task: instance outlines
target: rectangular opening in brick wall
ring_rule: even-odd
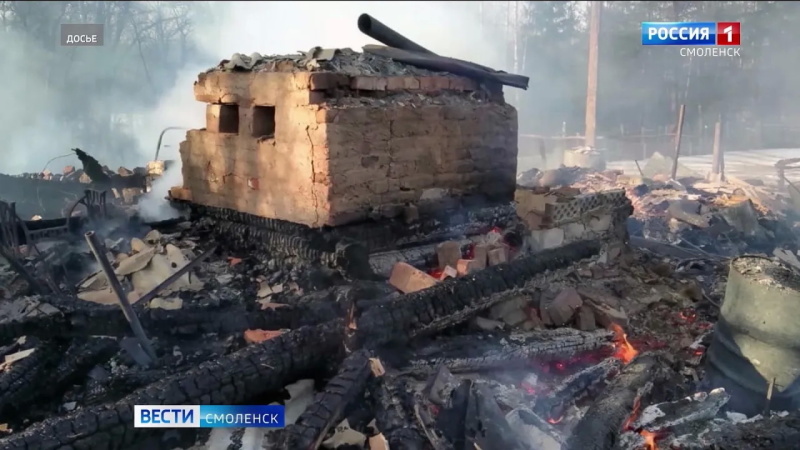
[[[253,108],[252,121],[253,119],[252,128],[252,133],[253,137],[260,137],[273,136],[275,132],[275,107],[271,106],[256,106]]]
[[[206,129],[211,132],[220,133],[229,133],[236,134],[239,130],[239,109],[238,105],[232,104],[210,104],[207,108],[207,120]]]

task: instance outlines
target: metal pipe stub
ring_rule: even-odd
[[[732,395],[728,405],[731,409],[750,416],[763,412],[766,408],[774,410],[791,410],[800,409],[800,276],[789,268],[769,259],[755,256],[742,256],[731,261],[724,302],[711,344],[707,353],[706,382],[712,388],[723,387]]]

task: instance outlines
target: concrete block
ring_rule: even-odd
[[[550,229],[536,230],[531,231],[529,239],[529,245],[532,251],[537,251],[563,246],[565,239],[565,232],[563,228],[554,228]]]
[[[608,214],[603,214],[599,216],[594,216],[589,219],[588,225],[588,229],[593,232],[601,234],[606,232],[610,229],[612,222],[612,216],[609,212]]]

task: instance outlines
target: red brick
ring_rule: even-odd
[[[458,242],[452,241],[447,241],[437,245],[436,250],[439,269],[443,269],[448,266],[452,267],[456,267],[458,263],[458,260],[462,258],[461,246]]]
[[[339,87],[350,85],[350,77],[344,74],[329,72],[318,72],[316,73],[312,73],[309,80],[308,89],[313,91],[333,89]]]
[[[468,78],[460,77],[454,77],[449,79],[449,89],[459,91],[473,91],[477,89],[477,83],[473,80]]]
[[[499,246],[488,251],[488,261],[490,266],[493,266],[504,263],[508,261],[508,248],[504,246]]]
[[[473,251],[473,258],[475,262],[476,266],[474,267],[481,269],[485,268],[487,264],[489,247],[487,244],[475,244]]]
[[[435,285],[438,281],[434,278],[426,273],[421,271],[406,263],[402,262],[398,262],[393,268],[390,276],[389,283],[394,287],[403,293],[410,293],[429,288]]]
[[[457,269],[453,267],[449,266],[446,266],[443,270],[441,275],[439,278],[440,280],[444,280],[448,278],[454,278],[458,276],[459,274]]]
[[[420,85],[420,89],[426,91],[437,91],[450,89],[450,77],[436,76],[431,76],[427,77],[419,77]]]
[[[387,79],[382,77],[368,76],[356,76],[351,79],[351,83],[350,85],[351,89],[358,90],[381,91],[386,90],[387,86]]]
[[[457,263],[457,271],[459,276],[462,276],[470,274],[482,269],[485,267],[485,261],[483,264],[479,264],[478,261],[474,260],[460,259]]]
[[[387,83],[386,90],[392,91],[405,90],[404,83],[404,77],[398,76],[391,77],[387,77]]]
[[[189,189],[181,187],[172,187],[169,191],[169,196],[174,199],[186,201],[192,201],[192,193]]]

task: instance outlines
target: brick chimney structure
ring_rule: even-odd
[[[512,201],[514,196],[517,158],[517,111],[503,101],[502,94],[490,94],[471,79],[419,69],[342,49],[334,59],[312,72],[291,61],[266,58],[247,70],[214,69],[200,75],[194,87],[196,100],[207,103],[205,129],[190,130],[180,148],[184,184],[169,191],[172,197],[208,206],[233,209],[258,216],[319,227],[341,225],[366,219],[377,212],[390,217],[407,205],[425,201],[432,189],[451,198],[480,195],[488,203]]]

